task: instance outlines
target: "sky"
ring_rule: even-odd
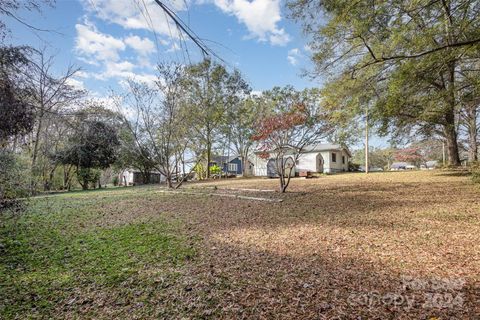
[[[9,41],[14,44],[26,44],[36,47],[46,47],[48,52],[56,56],[56,65],[59,73],[71,64],[82,69],[73,82],[77,85],[99,95],[116,88],[128,77],[150,82],[154,77],[156,63],[160,61],[176,61],[180,63],[199,62],[203,57],[199,49],[189,40],[180,34],[153,0],[57,0],[55,7],[44,6],[41,12],[22,11],[17,15],[37,28],[49,30],[53,32],[34,32],[11,19],[6,21],[12,32]],[[212,50],[225,61],[226,67],[239,69],[255,91],[267,90],[275,86],[292,85],[298,89],[320,85],[319,81],[312,82],[301,76],[302,71],[309,63],[307,42],[299,25],[287,18],[285,3],[279,0],[169,0],[167,3]]]
[[[81,69],[71,81],[72,85],[88,90],[92,96],[102,99],[112,91],[119,91],[127,78],[150,82],[155,78],[155,65],[159,62],[175,61],[179,63],[199,62],[203,57],[200,51],[192,42],[180,34],[154,0],[57,0],[54,7],[43,6],[41,11],[19,11],[18,17],[39,29],[46,29],[50,32],[35,32],[12,19],[7,17],[5,22],[12,32],[7,42],[16,45],[28,45],[38,48],[46,48],[48,53],[55,56],[55,70],[60,74],[72,65]],[[307,40],[299,24],[288,18],[288,13],[283,0],[165,0],[166,4],[176,12],[187,24],[224,62],[227,67],[239,69],[254,91],[268,90],[276,86],[291,85],[298,89],[321,86],[322,79],[311,80],[302,76],[303,71],[311,67]],[[373,137],[372,145],[386,145],[386,141]]]

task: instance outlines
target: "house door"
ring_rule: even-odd
[[[276,177],[278,176],[277,172],[276,163],[274,159],[269,159],[267,163],[267,176],[271,178]]]
[[[319,153],[316,158],[317,166],[316,165],[317,169],[317,172],[322,173],[324,172],[324,160],[321,154]]]

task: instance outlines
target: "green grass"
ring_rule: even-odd
[[[107,290],[121,289],[126,281],[139,285],[145,280],[140,274],[145,270],[151,268],[167,277],[175,276],[171,270],[180,265],[194,254],[193,249],[186,245],[184,238],[179,231],[179,224],[159,217],[147,222],[134,222],[122,225],[102,225],[97,218],[102,215],[102,206],[112,202],[115,198],[104,198],[104,192],[92,193],[86,198],[77,198],[78,194],[38,199],[33,199],[25,212],[15,215],[2,212],[0,227],[0,318],[52,317],[57,306],[71,295],[72,291],[93,286]]]

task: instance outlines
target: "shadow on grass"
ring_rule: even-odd
[[[453,177],[462,177],[471,176],[471,173],[467,170],[459,170],[455,171],[447,171],[435,174],[438,176]]]
[[[450,319],[474,319],[479,309],[476,303],[476,287],[469,282],[455,290],[436,289],[434,279],[426,278],[410,270],[404,274],[389,270],[387,267],[357,258],[344,257],[339,253],[319,252],[318,254],[296,257],[273,253],[254,248],[245,248],[214,241],[215,249],[209,253],[202,280],[191,295],[190,299],[201,292],[208,291],[216,298],[217,316],[225,318],[338,319],[418,319],[434,317]],[[438,304],[428,305],[433,293],[438,295]],[[454,303],[448,300],[451,295],[461,298]],[[459,279],[442,279],[448,286],[449,281]]]

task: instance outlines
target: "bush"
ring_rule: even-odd
[[[358,171],[360,166],[359,164],[351,162],[348,162],[348,171],[353,172]]]
[[[91,185],[94,189],[96,185],[100,178],[101,172],[99,169],[87,168],[79,168],[77,171],[77,180],[80,184],[81,185],[83,190],[87,190]]]
[[[114,186],[118,186],[119,182],[119,178],[118,175],[115,175],[112,180],[112,182]]]
[[[19,156],[11,152],[3,150],[0,150],[0,203],[14,199],[28,196],[29,192],[29,182],[28,167],[25,161]]]
[[[472,180],[476,183],[480,183],[480,162],[478,161],[476,162],[471,164],[469,169],[470,171]]]
[[[215,175],[216,174],[220,174],[221,172],[221,170],[220,166],[219,166],[215,164],[215,165],[210,166],[210,173]]]

